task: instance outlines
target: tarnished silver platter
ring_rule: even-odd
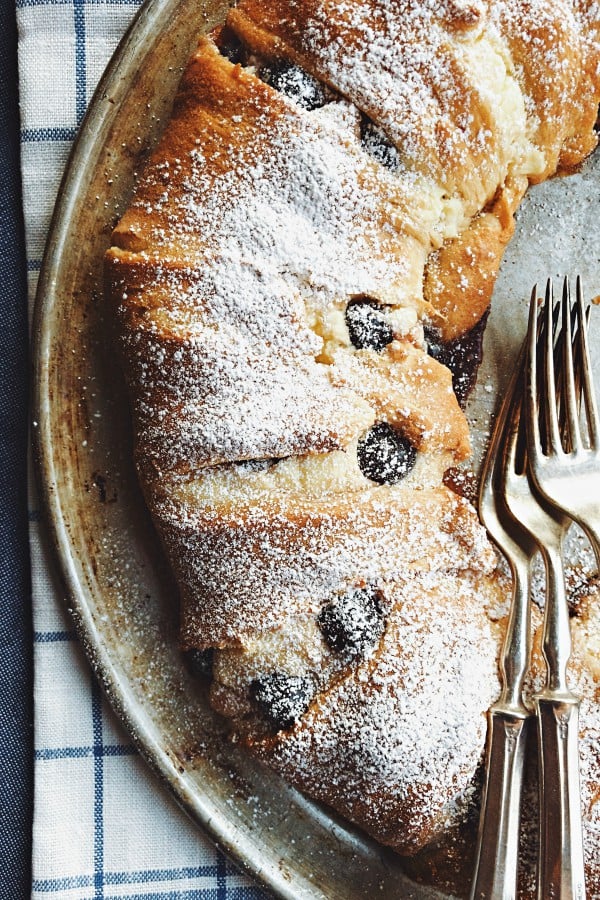
[[[141,497],[131,461],[128,415],[102,296],[102,259],[115,221],[127,203],[135,175],[165,121],[182,68],[200,32],[210,29],[224,14],[225,4],[203,0],[149,0],[123,41],[97,91],[71,157],[59,196],[40,279],[34,326],[35,395],[34,410],[37,470],[51,535],[69,603],[89,657],[117,711],[146,759],[186,810],[230,856],[277,896],[296,899],[433,898],[441,895],[411,883],[403,873],[401,861],[290,788],[223,740],[223,728],[183,665],[177,646],[177,595]],[[597,225],[600,161],[598,153],[576,177],[554,181],[531,193],[519,214],[519,229],[505,260],[486,337],[485,364],[470,412],[478,436],[484,436],[497,392],[503,389],[524,329],[527,296],[534,281],[543,281],[547,275],[582,272],[590,289],[600,293],[600,235]]]

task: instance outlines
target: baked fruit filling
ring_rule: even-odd
[[[138,182],[106,257],[107,298],[116,313],[134,423],[136,461],[145,495],[181,589],[181,644],[191,669],[207,684],[213,708],[231,720],[233,738],[311,796],[333,807],[380,841],[413,858],[414,877],[440,879],[440,866],[450,863],[458,831],[468,830],[485,738],[487,709],[498,694],[497,657],[508,586],[472,506],[446,485],[446,473],[471,453],[464,405],[481,359],[481,341],[496,275],[526,186],[579,164],[595,145],[594,127],[600,94],[598,6],[587,2],[356,0],[342,4],[329,0],[240,0],[221,29],[202,39],[183,76],[168,125]],[[600,817],[591,798],[586,809],[589,859],[600,859]],[[590,752],[585,778],[597,771],[597,756]]]

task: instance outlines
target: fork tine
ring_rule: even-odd
[[[541,436],[539,418],[537,358],[538,305],[537,289],[537,284],[533,289],[530,302],[528,329],[526,340],[527,345],[526,368],[526,405],[528,428],[528,448],[531,458],[539,461],[543,453],[541,442]]]
[[[506,454],[507,439],[506,434],[512,420],[512,411],[514,404],[514,396],[517,391],[517,382],[522,379],[523,365],[527,348],[524,342],[519,353],[513,374],[508,387],[504,400],[495,421],[480,477],[480,495],[486,494],[492,498],[501,490],[502,474],[505,468],[503,461]]]
[[[561,382],[560,386],[566,420],[569,449],[576,452],[582,447],[578,405],[578,393],[575,380],[575,370],[573,353],[572,310],[569,281],[565,276],[563,287],[562,302],[562,328],[559,333],[558,342],[559,357],[561,365]]]
[[[541,389],[542,376],[547,371],[540,357],[549,355],[547,334],[542,334],[548,318],[549,290],[546,294],[546,314],[540,317],[543,327],[539,331],[540,356],[536,356],[536,298],[533,294],[529,320],[526,400],[528,467],[533,482],[540,495],[555,509],[570,517],[583,528],[591,542],[600,569],[600,508],[597,501],[600,491],[600,420],[591,366],[588,333],[588,320],[591,306],[584,306],[581,282],[578,278],[576,301],[571,304],[570,319],[572,358],[576,402],[572,407],[572,417],[578,416],[580,440],[578,448],[573,446],[567,425],[565,380],[562,374],[555,391],[557,403],[546,419],[558,416],[559,428],[565,443],[557,436],[556,440],[543,442],[549,428],[544,420],[545,407],[550,395]],[[560,354],[557,354],[556,369],[561,369]],[[557,351],[562,345],[562,339],[556,342]],[[563,310],[564,320],[567,324],[567,313]]]
[[[485,456],[480,478],[479,492],[480,496],[480,508],[487,508],[481,498],[486,497],[493,499],[496,495],[498,479],[498,474],[500,470],[501,447],[508,413],[508,401],[506,397],[497,416]],[[512,393],[515,376],[514,375],[508,390],[508,394]]]
[[[600,422],[591,372],[591,365],[588,336],[588,314],[584,308],[583,293],[581,279],[578,275],[576,290],[577,301],[576,306],[578,315],[579,327],[577,333],[577,341],[582,363],[581,370],[582,374],[581,383],[581,388],[584,398],[590,442],[590,449],[596,450],[600,448]]]
[[[542,313],[542,320],[540,337],[542,361],[544,375],[539,390],[540,400],[544,414],[547,452],[559,453],[562,449],[559,423],[558,418],[554,358],[554,300],[552,279],[548,279]]]

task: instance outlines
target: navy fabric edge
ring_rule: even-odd
[[[14,0],[0,0],[0,332],[2,339],[0,356],[0,774],[0,899],[13,900],[31,897],[31,842],[33,807],[33,651],[27,504],[28,337],[27,284],[21,191],[18,90],[17,31]]]

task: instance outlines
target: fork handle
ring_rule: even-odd
[[[514,900],[516,893],[521,790],[522,784],[526,740],[530,715],[525,711],[516,711],[493,707],[488,711],[488,734],[486,758],[486,781],[483,794],[475,870],[471,891],[471,900]]]
[[[573,696],[546,696],[542,694],[536,697],[539,739],[540,785],[540,835],[537,900],[585,900],[585,885],[580,792],[578,739],[579,701]]]

